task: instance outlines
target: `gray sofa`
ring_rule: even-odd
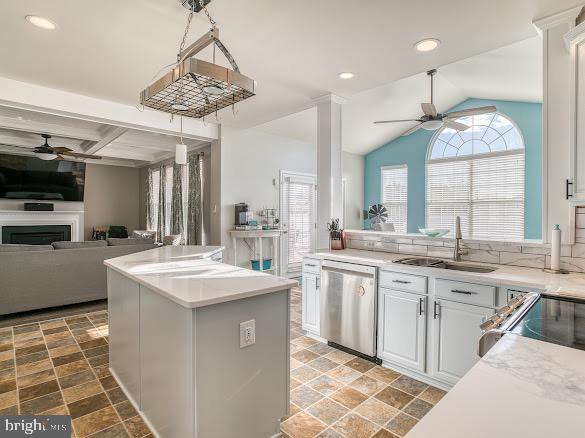
[[[154,248],[158,246],[148,239],[111,239],[107,242],[56,242],[52,245],[0,245],[0,315],[91,301],[107,298],[107,278],[104,260]]]

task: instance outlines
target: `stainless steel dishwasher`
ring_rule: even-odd
[[[326,339],[331,343],[356,351],[366,356],[374,358],[376,354],[376,337],[377,303],[376,295],[377,283],[377,271],[375,267],[325,260],[322,264],[320,302],[320,336]]]

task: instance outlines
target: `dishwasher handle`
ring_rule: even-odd
[[[341,268],[329,266],[324,265],[323,267],[322,265],[322,271],[334,272],[337,273],[345,275],[357,276],[367,278],[373,279],[375,277],[375,273],[363,272],[355,270]]]

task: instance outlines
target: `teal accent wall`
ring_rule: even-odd
[[[429,144],[435,132],[421,129],[409,135],[398,138],[365,155],[364,208],[367,209],[370,205],[381,202],[381,167],[385,166],[406,164],[408,168],[408,232],[415,233],[425,224],[426,157]],[[471,98],[449,110],[459,110],[478,106],[495,105],[498,111],[513,120],[521,131],[525,145],[525,239],[542,239],[542,104],[534,103],[479,99]]]

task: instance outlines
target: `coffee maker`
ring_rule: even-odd
[[[239,204],[235,204],[235,220],[234,222],[236,226],[243,225],[247,225],[247,219],[248,205],[245,203],[237,203]]]

